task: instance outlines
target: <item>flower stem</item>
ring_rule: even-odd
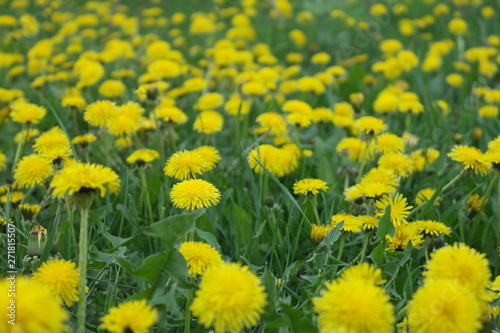
[[[185,312],[185,316],[184,331],[185,333],[189,333],[190,331],[190,321],[191,323],[190,309],[191,301],[192,303],[193,293],[194,289],[191,287],[189,287],[187,300]],[[189,277],[189,281],[192,282],[192,277]]]
[[[371,139],[368,139],[366,143],[366,145],[365,149],[363,153],[362,159],[360,163],[360,166],[356,181],[356,184],[358,184],[362,178],[364,169],[367,162],[367,157],[368,151],[370,147]]]
[[[317,204],[317,200],[316,196],[312,196],[314,197],[311,199],[312,207],[313,205],[313,210],[316,222],[317,225],[321,225],[321,221],[318,213]]]
[[[494,276],[498,276],[499,268],[500,245],[500,178],[497,173],[496,176],[498,184],[497,207],[497,237],[496,256],[495,265]]]
[[[140,169],[140,173],[141,183],[143,188],[145,192],[145,200],[150,222],[150,224],[152,224],[154,219],[152,207],[150,198],[149,191],[147,184],[145,172],[145,169],[141,167]]]
[[[80,236],[79,241],[79,284],[78,288],[79,296],[79,300],[77,312],[77,333],[85,333],[86,331],[85,327],[86,309],[86,277],[87,265],[88,239],[88,208],[82,208],[81,211]]]
[[[337,257],[337,260],[340,261],[341,261],[342,256],[345,243],[345,235],[343,232],[340,237],[340,241],[339,250]],[[338,265],[337,265],[334,270],[334,272],[335,274],[338,270]]]
[[[371,233],[369,230],[365,235],[363,246],[361,253],[361,255],[359,263],[362,263],[364,261],[367,247],[369,242],[369,240]]]
[[[27,140],[29,133],[30,124],[28,123],[27,129],[25,123],[23,123],[21,131],[21,133],[26,130],[26,134],[25,136],[21,135],[17,146],[15,155],[14,160],[12,166],[11,173],[13,174],[17,165],[17,163],[24,149],[24,146]]]

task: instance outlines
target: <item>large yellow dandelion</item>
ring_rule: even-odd
[[[427,333],[442,332],[465,333],[479,332],[481,325],[480,319],[481,315],[481,307],[480,303],[470,290],[464,288],[455,281],[451,281],[446,279],[440,279],[432,281],[427,281],[424,286],[418,289],[409,304],[408,315],[410,328],[412,333]]]
[[[166,175],[180,180],[190,179],[202,174],[207,168],[207,162],[200,154],[195,151],[184,150],[174,153],[165,164],[164,171]]]
[[[49,160],[36,154],[32,154],[24,157],[20,160],[14,173],[14,177],[16,186],[23,188],[31,188],[40,183],[49,177],[53,172],[53,168]]]
[[[201,280],[200,289],[196,292],[196,296],[191,306],[191,310],[194,316],[199,317],[199,321],[205,328],[213,328],[216,333],[223,333],[228,331],[237,332],[241,332],[245,328],[249,328],[257,324],[260,316],[264,311],[264,307],[266,303],[266,295],[259,279],[256,275],[251,272],[247,266],[242,266],[237,263],[222,263],[224,264],[214,266],[206,271]]]
[[[5,279],[0,282],[0,314],[2,318],[0,321],[0,332],[5,333],[38,333],[42,332],[59,333],[68,332],[68,327],[65,322],[69,319],[68,313],[64,310],[60,301],[51,292],[48,288],[39,282],[23,276],[18,276],[13,280]],[[12,312],[9,308],[11,305],[11,300],[15,300],[15,306],[14,317],[10,316]],[[9,291],[13,285],[16,291],[15,298],[9,296]],[[8,322],[11,318],[15,318],[14,325]]]
[[[107,190],[111,193],[117,193],[120,187],[120,181],[118,176],[114,171],[107,167],[101,165],[86,163],[71,163],[54,176],[50,185],[53,189],[53,195],[60,198],[67,194],[71,195],[76,194],[86,194],[95,192],[99,192],[101,197],[105,195]]]
[[[78,301],[78,291],[79,273],[75,263],[65,260],[55,259],[43,263],[33,275],[33,279],[38,281],[44,285],[48,289],[58,298],[68,306],[70,306],[76,301]]]
[[[427,266],[427,270],[423,273],[426,280],[438,280],[440,279],[455,280],[459,282],[461,286],[469,290],[480,299],[484,297],[491,275],[488,261],[485,255],[473,249],[462,243],[458,243],[451,246],[441,248],[432,254]]]
[[[347,279],[341,279],[326,284],[326,290],[323,290],[320,297],[313,298],[314,307],[314,311],[318,313],[318,320],[319,332],[323,333],[332,332],[369,333],[388,333],[393,332],[394,310],[384,290],[373,283],[374,279],[352,278],[352,280],[347,273]]]
[[[46,110],[44,107],[29,103],[24,103],[14,103],[12,107],[12,112],[9,114],[13,121],[21,123],[37,124],[46,114]]]
[[[202,208],[207,208],[212,206],[218,204],[221,195],[218,189],[210,183],[206,181],[198,179],[194,179],[192,180],[185,180],[182,182],[174,185],[170,193],[170,198],[175,207],[192,210]]]

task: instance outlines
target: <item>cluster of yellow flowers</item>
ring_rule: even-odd
[[[69,308],[77,301],[77,333],[85,333],[86,289],[89,221],[105,220],[95,228],[113,243],[136,242],[130,257],[143,259],[177,246],[186,262],[189,282],[180,293],[167,293],[185,306],[184,330],[190,331],[192,314],[207,330],[240,332],[258,325],[272,296],[274,316],[302,312],[299,318],[272,318],[271,329],[317,326],[321,332],[392,332],[396,323],[402,332],[477,332],[498,319],[498,308],[492,305],[500,292],[500,278],[491,275],[488,258],[497,275],[500,265],[500,205],[489,205],[495,184],[500,187],[500,138],[498,134],[500,42],[497,5],[483,0],[359,1],[309,3],[289,0],[215,0],[211,3],[189,0],[168,7],[160,0],[149,0],[144,3],[96,0],[67,3],[57,0],[0,0],[0,178],[0,228],[15,222],[24,255],[23,270],[33,272],[31,277],[18,277],[18,316],[24,333],[69,331]],[[116,288],[121,304],[97,310],[102,321],[91,325],[115,333],[145,333],[157,322],[159,310],[143,300],[129,299],[129,292]],[[149,242],[147,247],[134,235],[148,233],[170,217],[191,218],[197,233],[171,235],[172,243]],[[383,280],[394,264],[416,248],[406,283]],[[159,279],[151,286],[132,283],[142,297],[146,287],[153,305],[160,304]],[[224,240],[223,252],[246,264],[224,262],[218,250],[198,240]],[[281,289],[267,291],[257,275],[263,267],[267,278],[280,276]],[[109,279],[121,285],[131,279],[132,264]],[[9,280],[0,281],[2,313],[6,311]],[[64,259],[45,260],[53,243]],[[309,270],[311,289],[297,275],[299,269]],[[73,229],[74,211],[81,212],[79,235]],[[417,288],[416,278],[424,263],[423,285]],[[38,313],[29,305],[46,303],[46,311]],[[92,208],[101,199],[107,205],[93,215]],[[16,331],[2,320],[0,332]],[[323,279],[330,280],[322,292],[318,288]],[[285,277],[301,280],[288,286]],[[37,240],[39,246],[29,246],[30,237]],[[44,245],[51,227],[51,244]],[[162,321],[159,330],[173,326]],[[483,254],[471,249],[483,245]],[[482,241],[474,239],[481,228]],[[242,242],[252,250],[239,249]]]

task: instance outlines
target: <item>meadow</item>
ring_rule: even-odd
[[[206,332],[470,333],[499,331],[500,274],[500,0],[339,0],[164,0],[122,1],[0,0],[0,276],[0,333],[109,332],[113,333]]]

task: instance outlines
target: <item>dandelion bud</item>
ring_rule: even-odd
[[[47,230],[41,225],[35,225],[29,233],[27,251],[27,256],[40,256],[44,250],[47,240],[47,234],[48,236]]]

